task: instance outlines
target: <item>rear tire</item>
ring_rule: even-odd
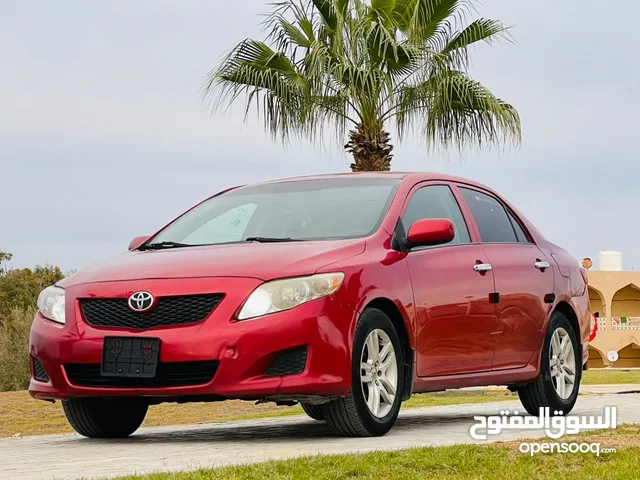
[[[389,317],[383,311],[367,307],[361,315],[355,332],[352,353],[352,383],[350,391],[345,398],[340,398],[321,405],[322,415],[329,425],[342,436],[359,437],[382,436],[390,430],[396,421],[401,405],[404,388],[403,352],[398,335]]]
[[[89,438],[125,438],[135,432],[141,425],[146,415],[148,408],[148,404],[135,399],[76,398],[62,401],[64,413],[68,421],[77,433]]]
[[[311,419],[319,421],[324,421],[324,419],[320,405],[313,405],[305,403],[301,403],[302,408],[304,411]]]
[[[534,416],[538,416],[540,408],[548,407],[552,416],[558,415],[554,412],[563,412],[559,415],[568,415],[573,408],[577,400],[582,373],[582,358],[580,345],[573,328],[566,316],[560,312],[554,312],[551,317],[546,337],[543,344],[540,373],[535,381],[518,389],[518,394],[523,405],[527,412]]]

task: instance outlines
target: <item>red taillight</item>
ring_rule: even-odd
[[[589,341],[593,341],[595,339],[598,329],[598,318],[594,315],[592,315],[592,323],[590,337],[589,336]]]

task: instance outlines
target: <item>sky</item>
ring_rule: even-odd
[[[260,37],[261,14],[268,12],[267,2],[256,0],[111,0],[107,2],[80,0],[0,0],[0,249],[14,253],[13,267],[55,264],[68,271],[123,252],[133,237],[153,232],[202,199],[230,186],[291,176],[348,171],[351,160],[334,142],[321,146],[303,142],[287,145],[271,140],[255,116],[244,122],[242,104],[227,113],[213,115],[203,106],[200,91],[205,76],[225,52],[246,37]],[[396,146],[392,170],[448,172],[485,183],[508,199],[552,241],[564,247],[578,259],[588,255],[596,260],[601,250],[620,250],[624,269],[640,269],[640,224],[637,209],[640,204],[640,147],[638,127],[640,65],[635,61],[640,35],[636,27],[640,3],[629,0],[609,9],[594,0],[540,0],[533,2],[506,0],[484,0],[476,16],[499,19],[513,28],[514,45],[482,45],[472,51],[471,75],[520,110],[524,140],[518,150],[430,154],[419,137]]]

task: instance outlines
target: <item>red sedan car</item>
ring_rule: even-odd
[[[587,360],[591,318],[586,290],[586,272],[566,251],[550,242],[510,204],[493,191],[477,183],[439,174],[413,173],[366,173],[297,178],[229,189],[203,201],[152,236],[136,238],[124,254],[89,267],[44,290],[38,300],[39,311],[31,328],[31,396],[46,400],[61,400],[68,420],[78,433],[90,437],[124,437],[138,430],[151,403],[240,399],[291,405],[299,402],[310,417],[327,422],[340,434],[350,436],[384,435],[394,424],[402,402],[414,393],[483,385],[505,385],[518,392],[526,411],[537,416],[540,406],[568,413],[576,402],[582,372]]]

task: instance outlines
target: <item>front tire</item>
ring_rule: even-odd
[[[300,403],[303,410],[311,419],[319,421],[323,421],[324,419],[320,405],[313,405],[305,403]]]
[[[543,345],[540,374],[535,381],[518,389],[518,394],[523,405],[529,414],[538,416],[540,408],[548,407],[551,415],[567,415],[574,407],[578,396],[582,373],[582,358],[580,346],[573,328],[566,316],[559,312],[554,312],[551,317],[546,337]]]
[[[68,421],[77,433],[89,438],[125,438],[135,432],[141,425],[146,415],[148,408],[148,404],[134,399],[76,398],[62,401],[64,413]]]
[[[403,352],[398,335],[389,317],[383,311],[367,307],[361,315],[355,332],[352,353],[352,382],[351,389],[345,398],[336,399],[321,406],[323,417],[332,428],[342,436],[359,437],[382,436],[391,429],[397,418],[400,408],[404,389]]]

